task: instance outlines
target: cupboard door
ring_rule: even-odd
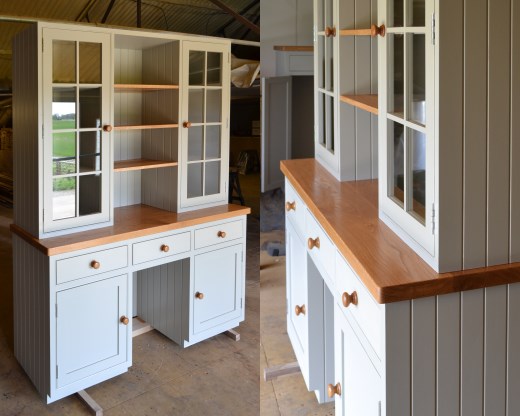
[[[374,366],[368,357],[360,341],[342,312],[339,306],[335,305],[334,321],[335,325],[334,338],[335,348],[335,379],[328,387],[336,387],[335,402],[335,415],[340,416],[381,416],[381,406],[382,388],[381,379]],[[339,383],[340,392],[337,387]]]
[[[182,96],[181,156],[180,160],[181,178],[181,208],[188,208],[203,205],[223,203],[227,202],[227,190],[229,159],[229,125],[230,55],[229,46],[183,41],[182,60],[183,64],[181,88]]]
[[[232,320],[238,319],[242,316],[243,306],[243,269],[242,265],[243,259],[243,245],[233,246],[194,256],[194,270],[193,291],[191,295],[193,316],[193,333],[197,334],[202,331],[216,327]]]
[[[60,388],[124,362],[131,363],[131,357],[127,356],[128,344],[130,340],[131,326],[122,322],[122,318],[128,316],[128,279],[127,275],[119,276],[57,292],[56,297],[56,362],[57,366],[56,387]]]
[[[44,201],[43,224],[44,233],[110,221],[110,161],[109,128],[103,129],[111,124],[111,106],[110,79],[111,63],[110,34],[44,28],[43,33],[43,156],[44,187],[43,194]]]

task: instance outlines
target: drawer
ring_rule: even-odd
[[[350,316],[355,320],[378,356],[381,358],[381,345],[382,315],[380,307],[340,253],[336,252],[336,279],[335,283],[336,291],[336,297],[341,310],[345,313],[350,312]]]
[[[306,225],[305,242],[307,249],[320,271],[325,271],[325,275],[323,277],[329,287],[332,288],[334,283],[335,257],[336,249],[332,242],[310,211],[306,210],[306,216],[305,221]]]
[[[239,220],[195,230],[195,249],[202,248],[238,239],[242,237],[244,232],[243,227],[243,221]]]
[[[306,207],[302,200],[292,186],[286,178],[285,183],[285,200],[286,220],[290,221],[295,228],[298,233],[303,236],[305,231],[305,217]]]
[[[74,280],[127,267],[128,263],[128,250],[127,246],[113,248],[94,252],[56,261],[56,284],[60,284]]]
[[[142,242],[133,244],[133,264],[138,264],[171,256],[186,252],[191,249],[191,243],[190,232],[186,232],[184,233],[171,235]]]

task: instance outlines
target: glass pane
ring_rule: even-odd
[[[220,190],[220,161],[206,162],[205,173],[205,195],[211,195],[218,194]]]
[[[409,5],[407,11],[408,9],[407,25],[415,27],[425,27],[425,0],[407,0]]]
[[[79,176],[79,215],[81,216],[93,214],[101,212],[101,174],[95,174],[91,175]]]
[[[318,139],[320,144],[324,146],[325,146],[326,142],[325,126],[326,126],[325,101],[326,97],[325,94],[319,94],[320,98],[318,99],[319,109],[319,115],[321,116],[319,122]]]
[[[389,27],[402,27],[404,20],[404,7],[403,0],[390,0],[388,4],[388,17]]]
[[[79,143],[80,151],[79,158],[80,172],[98,171],[101,170],[101,144],[100,131],[91,131],[87,132],[81,132]]]
[[[206,129],[206,152],[205,150],[206,159],[215,159],[221,157],[220,149],[221,139],[221,126],[207,126]]]
[[[318,25],[317,29],[319,33],[324,31],[325,23],[325,2],[323,1],[318,1],[316,2],[317,8],[317,19]]]
[[[391,172],[388,172],[389,184],[389,196],[394,198],[395,201],[399,203],[400,206],[404,207],[404,200],[405,178],[404,174],[405,158],[405,146],[404,129],[403,125],[389,121],[388,124],[389,149],[391,153],[390,161],[392,164],[389,168]]]
[[[325,38],[325,68],[324,66],[325,72],[325,88],[329,91],[334,91],[334,68],[333,64],[334,59],[333,50],[333,37]]]
[[[400,34],[388,34],[388,45],[390,64],[388,67],[388,81],[389,93],[388,112],[396,115],[402,118],[404,117],[404,102],[403,98],[404,94],[404,36]]]
[[[189,85],[204,85],[205,52],[197,51],[190,51],[189,56]]]
[[[325,0],[325,22],[326,26],[333,27],[334,23],[333,16],[333,0]]]
[[[332,96],[325,95],[325,116],[324,123],[326,131],[326,145],[327,149],[334,153],[334,120],[334,100]]]
[[[326,69],[325,60],[325,37],[320,35],[318,38],[318,88],[325,88],[325,67]]]
[[[211,85],[218,86],[222,85],[221,77],[222,57],[222,53],[208,52],[207,55],[207,85]]]
[[[101,87],[96,88],[80,88],[79,93],[79,128],[100,128],[101,124]]]
[[[409,119],[423,125],[426,125],[426,112],[425,89],[425,67],[426,63],[425,56],[425,34],[416,34],[410,35],[412,58],[412,69],[411,73],[412,79],[408,81],[412,91],[411,104],[409,115]]]
[[[76,137],[74,132],[68,132],[64,133],[53,133],[53,175],[64,175],[74,173],[76,173]]]
[[[204,122],[204,89],[189,89],[189,98],[188,118],[190,122],[195,123],[200,123]]]
[[[408,136],[410,137],[412,161],[412,209],[425,223],[425,212],[426,172],[426,135],[420,132],[408,128]]]
[[[76,43],[73,41],[53,40],[53,83],[76,83]]]
[[[203,163],[193,163],[188,165],[188,173],[187,196],[189,198],[198,197],[202,196],[202,177]]]
[[[53,179],[53,183],[52,206],[53,220],[57,220],[74,217],[76,216],[76,177],[68,177],[66,178],[61,178]]]
[[[188,161],[195,161],[203,159],[203,126],[190,127],[188,133]]]
[[[53,90],[52,114],[53,124],[53,130],[66,129],[72,129],[76,128],[76,88],[55,88]]]
[[[219,88],[218,90],[207,90],[206,93],[207,106],[206,107],[206,122],[222,122],[222,92]]]
[[[95,43],[79,42],[79,82],[82,83],[101,84],[101,44]]]

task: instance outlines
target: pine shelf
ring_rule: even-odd
[[[179,89],[179,85],[170,85],[148,84],[114,84],[114,91],[145,91],[168,90],[175,90]]]
[[[114,126],[114,130],[116,131],[133,130],[154,129],[176,128],[180,126],[179,125],[175,123],[176,124],[171,123],[173,124],[162,124],[142,125],[138,125],[118,126]]]
[[[342,95],[340,98],[341,101],[349,104],[361,109],[369,112],[373,114],[378,115],[378,95]]]
[[[146,159],[133,159],[131,160],[123,160],[114,162],[114,172],[119,172],[137,170],[141,170],[158,168],[171,167],[177,166],[179,164],[177,162],[169,161],[165,161]]]

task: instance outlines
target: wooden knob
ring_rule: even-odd
[[[371,36],[374,37],[378,35],[382,36],[380,37],[385,37],[386,33],[386,28],[384,24],[378,27],[377,25],[373,24],[371,26]]]
[[[204,298],[204,294],[200,292],[197,291],[195,294],[195,297],[200,300],[202,300]]]
[[[98,269],[100,268],[100,263],[97,261],[93,260],[90,264],[90,267],[97,270]]]
[[[124,325],[128,325],[129,321],[129,318],[123,315],[122,317],[121,315],[120,322],[123,323]]]
[[[336,35],[336,28],[334,27],[328,27],[328,25],[325,29],[325,36],[328,37],[335,37]]]
[[[300,305],[302,306],[296,305],[295,308],[295,312],[296,316],[299,316],[301,314],[305,315],[306,313],[306,309],[305,305]]]
[[[183,127],[186,128],[190,128],[192,125],[192,123],[188,121],[184,121],[186,122],[183,122]]]
[[[339,396],[341,396],[341,385],[339,382],[335,385],[331,384],[328,384],[328,397],[331,398],[336,394]]]
[[[358,296],[356,290],[349,295],[346,291],[342,295],[342,302],[344,307],[347,308],[352,304],[354,305],[358,305]]]
[[[285,207],[287,212],[289,212],[291,210],[295,211],[296,207],[295,201],[291,202],[286,202],[286,203]]]
[[[168,245],[164,244],[162,245],[161,245],[160,249],[161,251],[167,253],[165,252],[169,252],[170,248]]]
[[[111,125],[104,125],[103,127],[103,131],[107,132],[111,132],[113,128]]]
[[[308,246],[309,250],[312,250],[315,246],[318,250],[320,247],[320,242],[319,237],[314,238],[316,239],[310,238],[308,238]]]
[[[226,236],[226,232],[224,231],[218,231],[217,236],[220,238],[225,238]]]

